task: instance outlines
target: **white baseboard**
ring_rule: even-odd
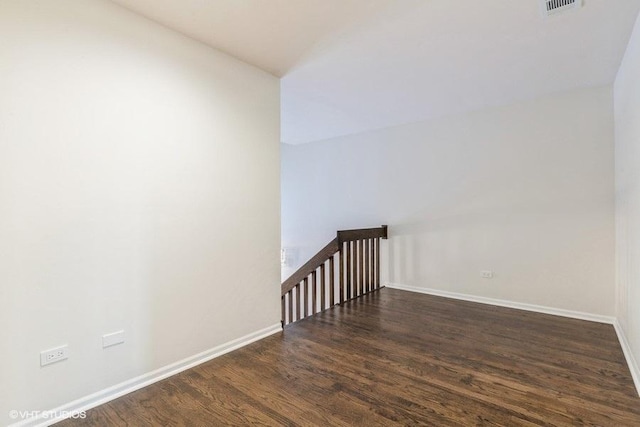
[[[622,328],[620,324],[617,320],[613,324],[615,329],[621,346],[630,371],[636,390],[640,397],[640,370],[631,350],[630,346]]]
[[[536,305],[483,297],[472,295],[427,288],[418,287],[386,282],[385,286],[390,288],[407,291],[432,295],[473,302],[523,310],[577,319],[609,324],[614,324],[616,320],[615,317],[600,315]]]
[[[228,342],[161,368],[84,397],[46,412],[50,414],[76,414],[90,409],[157,382],[208,361],[283,330],[279,323]],[[49,426],[69,416],[61,416],[45,418],[41,415],[9,425],[9,427],[44,427]]]

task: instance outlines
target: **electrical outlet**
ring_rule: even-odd
[[[45,366],[54,363],[64,360],[68,358],[68,345],[64,345],[53,349],[42,351],[40,355],[41,366]]]
[[[481,271],[481,277],[484,278],[489,279],[493,278],[493,271]]]

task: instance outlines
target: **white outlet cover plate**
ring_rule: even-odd
[[[45,366],[54,363],[64,360],[68,358],[68,348],[67,344],[62,346],[43,351],[40,354],[40,362],[41,366]]]
[[[102,339],[103,343],[103,348],[111,347],[112,346],[123,343],[124,341],[124,330],[120,330],[115,332],[103,335]]]

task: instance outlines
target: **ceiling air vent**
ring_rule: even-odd
[[[542,7],[544,16],[550,16],[562,12],[577,8],[581,6],[583,0],[540,0]]]

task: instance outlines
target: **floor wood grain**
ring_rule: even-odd
[[[285,331],[89,411],[85,420],[65,420],[57,426],[217,426],[221,425],[352,426],[426,425],[439,426],[640,426],[640,404],[613,326],[406,292],[386,288],[286,327]]]

